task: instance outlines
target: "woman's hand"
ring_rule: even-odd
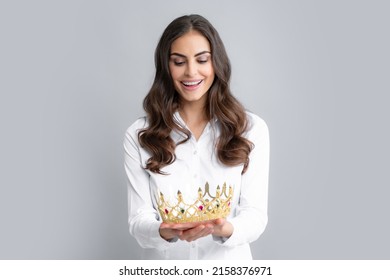
[[[198,239],[207,235],[212,234],[216,236],[225,237],[227,238],[231,236],[233,232],[233,227],[231,223],[222,218],[218,219],[200,222],[182,223],[162,223],[160,226],[160,233],[161,237],[167,240],[177,237],[181,240],[184,240],[190,242]]]
[[[234,229],[232,224],[225,219],[223,218],[212,220],[207,222],[213,224],[213,235],[221,237],[229,238],[233,233]]]
[[[182,240],[192,241],[209,234],[213,231],[210,226],[206,227],[202,222],[191,222],[189,223],[162,223],[159,230],[161,237],[167,240],[177,237]]]

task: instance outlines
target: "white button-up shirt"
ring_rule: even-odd
[[[146,118],[141,118],[136,121],[127,129],[124,141],[125,157],[125,170],[127,175],[129,227],[130,232],[144,249],[144,259],[251,259],[252,255],[250,250],[249,243],[255,241],[265,229],[267,222],[268,181],[269,167],[269,135],[266,123],[260,117],[248,112],[249,128],[244,136],[256,145],[250,154],[250,162],[246,173],[242,174],[243,165],[231,167],[222,164],[218,159],[215,149],[216,140],[220,133],[218,121],[209,122],[198,140],[193,136],[186,142],[177,146],[175,151],[176,159],[173,163],[161,169],[166,175],[157,174],[144,169],[145,165],[151,154],[140,146],[138,139],[138,131],[148,125]],[[197,196],[199,187],[204,188],[206,181],[210,185],[210,194],[215,194],[216,187],[225,184],[234,188],[234,193],[231,205],[231,211],[227,219],[235,228],[230,238],[222,238],[210,235],[191,242],[178,240],[169,242],[163,239],[159,233],[159,227],[162,221],[158,211],[157,204],[158,194],[163,192],[165,199],[172,199],[176,197],[179,189],[183,195],[184,199]],[[184,139],[184,135],[177,131],[172,131],[171,136],[176,143]],[[174,117],[179,124],[189,129],[176,111]]]

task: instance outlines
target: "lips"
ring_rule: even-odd
[[[182,81],[181,84],[187,88],[193,89],[191,88],[196,88],[204,81],[202,80],[195,80],[191,81]]]

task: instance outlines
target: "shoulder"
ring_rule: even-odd
[[[126,136],[129,136],[137,138],[138,132],[142,129],[146,128],[148,125],[147,118],[145,117],[140,117],[127,128],[126,132]]]
[[[268,127],[265,121],[260,117],[252,112],[246,111],[246,113],[248,124],[248,133],[255,132],[265,133],[268,134]]]

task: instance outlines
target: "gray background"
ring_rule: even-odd
[[[259,240],[251,245],[256,259],[390,259],[389,191],[389,100],[390,54],[388,1],[203,1],[102,1],[79,1],[2,1],[0,5],[0,90],[1,94],[0,115],[1,134],[0,159],[0,259],[139,259],[139,248],[127,230],[127,205],[122,143],[125,130],[137,117],[143,115],[142,100],[151,85],[154,73],[153,55],[156,44],[163,30],[170,21],[183,14],[200,13],[214,24],[224,41],[233,66],[232,90],[247,108],[264,118],[269,125],[271,140],[271,162],[268,227]]]

